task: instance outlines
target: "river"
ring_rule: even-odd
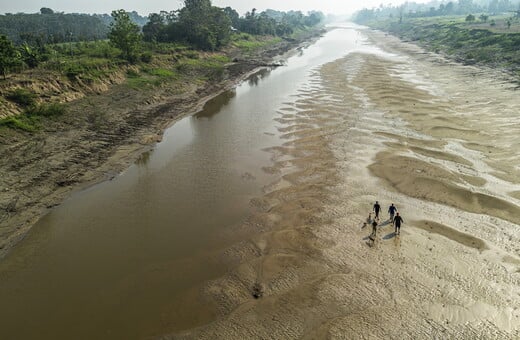
[[[455,65],[388,38],[378,47],[356,26],[343,26],[331,30],[315,43],[289,58],[286,66],[258,72],[235,88],[209,101],[201,112],[179,121],[165,132],[163,141],[118,177],[73,195],[41,220],[0,265],[0,339],[139,339],[171,334],[193,338],[316,338],[369,335],[379,337],[425,338],[432,334],[470,337],[475,334],[513,336],[518,335],[520,295],[518,291],[520,252],[515,244],[519,239],[519,156],[507,146],[518,141],[518,102],[511,98],[513,88],[474,68]],[[385,205],[394,200],[405,217],[403,236],[397,237],[387,223],[380,223],[382,233],[372,245],[362,224],[377,198]],[[250,287],[258,281],[266,298],[254,300]],[[485,91],[470,81],[475,74],[487,82]],[[390,328],[404,318],[409,324]]]
[[[270,165],[270,155],[263,148],[281,144],[280,135],[273,119],[279,106],[289,100],[296,89],[306,83],[310,71],[321,64],[338,58],[356,47],[356,32],[352,30],[335,30],[287,60],[287,66],[258,72],[232,91],[224,93],[207,103],[201,112],[177,122],[165,132],[163,141],[117,178],[76,194],[39,221],[28,235],[0,266],[0,298],[2,302],[0,334],[2,338],[65,338],[69,337],[94,338],[105,335],[110,338],[128,338],[145,336],[173,329],[191,327],[211,319],[211,308],[194,298],[197,285],[222,273],[227,267],[214,259],[214,254],[237,241],[225,230],[244,221],[250,213],[250,199],[261,194],[262,188],[275,179],[261,168]]]

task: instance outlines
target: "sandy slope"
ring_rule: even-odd
[[[206,297],[220,307],[221,318],[209,325],[164,338],[288,339],[292,338],[387,339],[520,339],[520,248],[519,153],[514,146],[520,146],[519,103],[511,86],[490,71],[451,64],[441,58],[377,33],[365,32],[385,50],[396,54],[351,54],[318,70],[307,87],[300,89],[294,100],[280,108],[277,122],[287,141],[283,146],[272,148],[273,166],[264,170],[280,173],[280,181],[265,188],[265,195],[253,201],[259,211],[240,231],[262,231],[261,235],[228,250],[225,260],[236,263],[236,270],[206,286]],[[393,201],[398,207],[405,221],[400,237],[396,237],[391,226],[383,219],[374,243],[368,239],[367,216],[376,198],[386,207]],[[258,300],[252,297],[255,292],[263,295]]]

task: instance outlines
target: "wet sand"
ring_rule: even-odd
[[[270,148],[273,164],[264,170],[279,175],[279,180],[266,187],[264,195],[251,201],[258,211],[236,231],[255,236],[228,249],[222,257],[236,267],[225,276],[206,284],[204,291],[207,299],[218,306],[219,319],[206,326],[162,337],[166,339],[325,338],[384,339],[520,339],[520,241],[520,154],[514,146],[520,145],[519,103],[514,87],[494,71],[458,65],[377,32],[365,31],[367,35],[386,52],[369,54],[354,53],[315,70],[310,83],[299,89],[292,102],[285,103],[278,111],[278,127],[287,141],[281,146]],[[384,213],[374,242],[370,241],[367,217],[375,200],[382,202]],[[386,207],[394,202],[405,221],[397,237],[386,217]]]

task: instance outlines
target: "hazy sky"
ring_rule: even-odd
[[[115,9],[123,9],[130,11],[134,10],[144,15],[162,10],[169,11],[183,7],[184,1],[180,0],[68,0],[0,0],[0,13],[15,13],[19,12],[32,13],[39,12],[40,7],[47,7],[57,11],[69,13],[110,13]],[[255,7],[259,12],[268,8],[284,11],[291,10],[301,10],[304,12],[311,10],[320,10],[326,13],[342,14],[351,13],[362,8],[378,7],[381,3],[389,4],[387,3],[399,4],[403,3],[407,0],[389,0],[385,1],[377,0],[212,0],[212,4],[219,7],[224,7],[229,6],[236,9],[241,15]],[[414,0],[417,2],[426,2],[429,0]]]

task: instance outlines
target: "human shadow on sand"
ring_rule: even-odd
[[[393,238],[397,236],[398,235],[394,232],[392,232],[388,234],[383,237],[384,240],[392,239]]]
[[[391,224],[391,221],[389,220],[385,220],[385,221],[379,224],[378,227],[383,227]]]

